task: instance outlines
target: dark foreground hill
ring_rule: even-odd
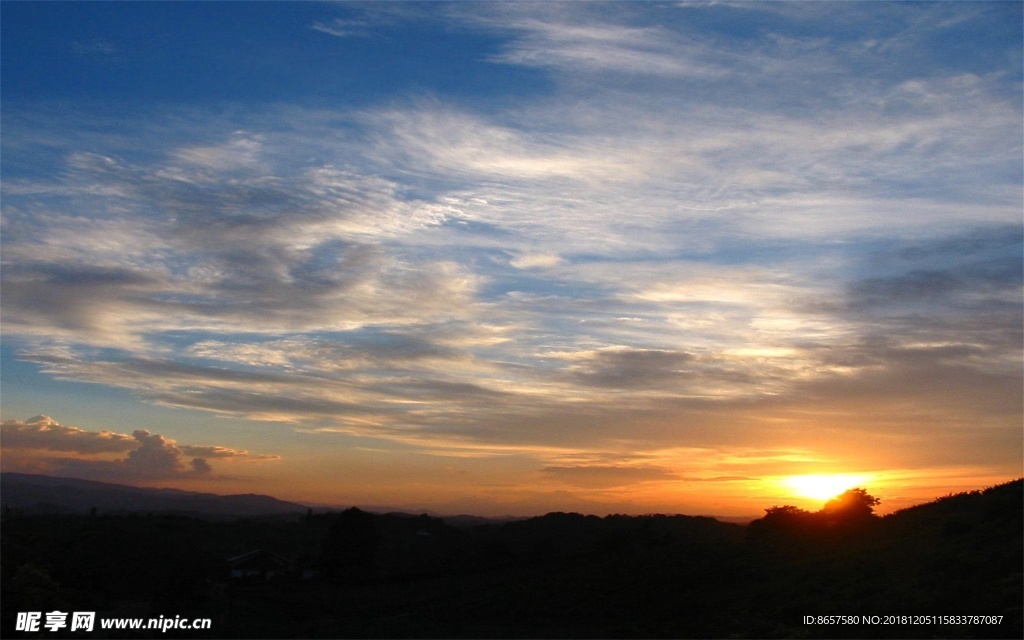
[[[177,516],[86,516],[5,514],[2,529],[2,637],[28,637],[13,630],[17,611],[97,611],[97,615],[210,618],[210,630],[157,632],[94,631],[89,637],[348,638],[724,638],[809,637],[832,638],[1020,638],[1022,634],[1022,542],[1024,538],[1024,483],[1019,480],[982,491],[961,494],[878,518],[870,514],[787,512],[743,526],[690,516],[589,516],[561,513],[504,524],[456,527],[432,516],[375,515],[355,509],[283,519],[240,519],[216,522]]]
[[[30,513],[88,514],[94,509],[100,513],[121,512],[171,512],[212,516],[265,515],[304,512],[307,508],[300,504],[278,500],[269,496],[252,494],[222,495],[184,491],[173,489],[144,488],[72,478],[63,478],[40,475],[4,472],[0,474],[0,503],[4,507]]]

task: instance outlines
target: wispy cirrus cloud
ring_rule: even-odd
[[[341,38],[358,37],[368,37],[370,24],[368,20],[336,18],[329,21],[318,21],[313,23],[311,27],[313,30]]]
[[[673,37],[672,33],[661,27],[651,26],[642,27],[554,22],[525,15],[513,23],[504,25],[523,33],[505,51],[492,59],[496,62],[530,66],[553,67],[565,72],[590,71],[673,76],[695,76],[699,77],[731,75],[731,71],[706,55],[707,50]]]
[[[395,187],[384,181],[322,167],[288,180],[257,167],[258,146],[235,142],[220,147],[192,146],[172,152],[178,161],[146,168],[95,153],[71,156],[69,176],[58,193],[60,201],[86,192],[89,209],[76,215],[37,216],[31,225],[8,224],[11,250],[7,253],[5,322],[29,333],[68,330],[118,342],[154,327],[241,328],[263,330],[357,326],[373,317],[386,317],[389,323],[401,323],[401,315],[418,316],[416,297],[425,305],[455,310],[469,303],[458,299],[473,287],[472,276],[450,277],[459,267],[448,260],[409,269],[402,259],[360,239],[367,231],[390,233],[386,228],[422,228],[443,219],[443,213],[410,208],[395,196]],[[260,317],[262,328],[250,323]]]

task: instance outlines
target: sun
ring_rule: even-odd
[[[859,486],[869,479],[868,476],[856,474],[816,474],[812,475],[800,475],[787,477],[784,481],[785,485],[800,497],[823,501],[828,500],[840,494],[846,490]]]

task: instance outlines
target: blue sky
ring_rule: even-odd
[[[226,492],[254,491],[309,501],[496,513],[547,511],[752,513],[786,499],[785,478],[808,473],[859,473],[891,508],[1021,475],[1022,14],[1020,3],[623,3],[69,3],[2,2],[3,401],[5,469]]]

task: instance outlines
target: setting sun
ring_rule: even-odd
[[[817,474],[813,475],[806,475],[790,476],[784,480],[784,484],[801,497],[819,500],[828,500],[849,489],[864,483],[870,477],[862,474]]]

